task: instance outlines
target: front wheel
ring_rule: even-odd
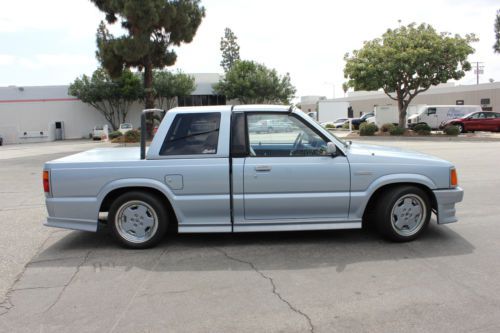
[[[459,133],[465,133],[465,129],[463,124],[460,123],[456,125],[459,131]]]
[[[138,249],[147,248],[154,246],[160,242],[166,233],[168,222],[168,215],[164,204],[154,195],[144,192],[133,191],[124,194],[118,197],[111,205],[108,216],[108,223],[114,237],[125,247]]]
[[[381,196],[378,202],[376,212],[376,221],[379,232],[387,239],[398,242],[404,242],[416,239],[425,229],[429,222],[431,214],[431,205],[427,193],[418,187],[410,186],[400,186],[389,190]]]

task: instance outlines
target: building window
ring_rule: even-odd
[[[190,96],[183,96],[178,98],[178,106],[199,106],[220,105],[226,105],[226,97],[221,95],[192,95]]]
[[[490,98],[482,98],[481,101],[481,103],[479,104],[484,105],[489,105],[490,103]]]
[[[464,105],[464,100],[456,100],[456,105]]]

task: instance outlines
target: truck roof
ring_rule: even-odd
[[[237,105],[233,106],[229,105],[219,105],[217,106],[200,106],[180,107],[176,107],[168,112],[184,112],[182,113],[191,112],[197,112],[197,113],[205,111],[206,112],[230,112],[231,110],[236,111],[240,111],[247,112],[245,111],[274,112],[290,112],[290,106],[282,105]]]

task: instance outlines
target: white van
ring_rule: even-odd
[[[426,105],[420,107],[416,114],[409,116],[407,122],[410,128],[418,124],[422,124],[424,123],[428,125],[433,129],[439,129],[439,127],[442,123],[455,118],[460,118],[470,113],[482,110],[480,105]]]
[[[378,106],[374,107],[374,117],[369,118],[366,120],[368,123],[372,123],[376,124],[379,128],[385,124],[391,124],[398,125],[399,121],[399,110],[398,106],[388,105],[384,106]],[[407,109],[407,116],[406,114],[407,119],[418,112],[420,108],[425,105],[410,105]]]

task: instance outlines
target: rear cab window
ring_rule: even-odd
[[[210,112],[208,113],[193,113],[177,114],[174,119],[170,127],[162,146],[160,150],[160,155],[164,156],[181,155],[206,155],[217,154],[220,126],[221,114],[217,112]]]

